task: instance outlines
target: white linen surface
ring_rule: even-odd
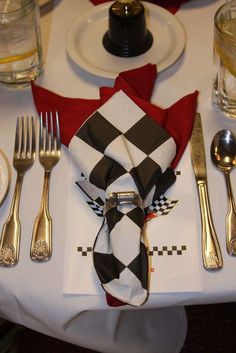
[[[52,177],[50,204],[54,227],[53,257],[47,264],[35,264],[29,259],[30,238],[33,222],[38,210],[43,176],[43,171],[38,163],[26,174],[22,194],[20,215],[22,220],[21,254],[19,263],[14,269],[0,269],[0,316],[52,336],[101,351],[103,347],[114,346],[114,336],[122,341],[122,337],[117,335],[116,326],[119,322],[121,311],[109,310],[97,280],[92,273],[93,291],[102,295],[63,295],[63,282],[64,256],[68,256],[66,248],[71,247],[69,229],[78,230],[78,234],[87,233],[88,243],[92,243],[101,222],[88,207],[74,182],[79,172],[64,148],[61,160],[55,168]],[[198,110],[202,115],[208,172],[209,191],[213,216],[222,251],[224,263],[223,270],[216,272],[204,271],[201,262],[197,265],[202,272],[203,284],[203,291],[193,291],[165,292],[166,282],[158,278],[155,284],[159,286],[156,293],[152,293],[144,308],[157,308],[151,312],[161,315],[158,308],[169,306],[232,301],[236,301],[236,282],[234,281],[236,269],[236,259],[228,256],[225,247],[225,230],[224,219],[227,206],[225,184],[223,176],[211,163],[209,153],[211,139],[218,130],[225,128],[236,130],[235,121],[226,118],[211,105],[211,85],[213,22],[213,16],[216,10],[224,1],[220,0],[193,0],[184,4],[176,15],[183,23],[187,36],[187,45],[184,54],[171,68],[159,74],[152,101],[166,107],[184,95],[198,89],[200,93]],[[100,86],[113,85],[113,81],[92,76],[73,64],[66,54],[65,45],[66,31],[74,17],[93,6],[88,0],[56,0],[52,15],[52,22],[43,32],[49,36],[48,49],[45,62],[45,71],[40,81],[43,86],[67,97],[97,98]],[[189,235],[196,243],[199,257],[200,245],[200,222],[197,195],[190,159],[188,147],[177,169],[181,171],[181,175],[166,196],[180,200],[170,215],[161,219],[163,229],[174,229],[170,236],[177,237],[177,226],[189,226]],[[18,114],[36,114],[30,90],[20,91],[10,91],[0,87],[0,128],[6,138],[1,146],[11,161],[14,138],[15,122]],[[0,219],[1,227],[8,214],[14,184],[12,184],[9,196],[1,208]],[[85,337],[86,322],[89,324],[95,320],[97,324]],[[81,279],[84,271],[82,267],[77,267],[76,286]],[[147,225],[151,232],[159,220],[155,219]],[[178,220],[178,224],[165,224],[171,216]],[[232,185],[236,184],[236,172],[232,171]],[[166,241],[165,233],[158,234],[160,241]],[[93,271],[90,258],[87,257],[89,271]],[[82,223],[80,217],[81,211],[85,219]],[[76,234],[71,232],[71,238],[75,240]],[[47,16],[41,20],[44,27]],[[152,276],[158,274],[157,266]],[[67,195],[74,194],[67,202]],[[160,269],[159,275],[166,275]],[[64,275],[71,276],[68,270]],[[197,229],[195,223],[196,217],[198,224]],[[16,178],[13,172],[13,183]],[[73,266],[79,266],[76,261]],[[166,308],[164,314],[169,314]],[[142,316],[142,310],[137,311]],[[163,327],[161,321],[159,327]],[[192,225],[191,216],[194,221]]]

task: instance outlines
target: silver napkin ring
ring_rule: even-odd
[[[131,204],[135,205],[138,207],[143,208],[143,202],[140,196],[136,192],[132,191],[126,191],[122,192],[113,192],[108,194],[108,198],[104,206],[104,214],[108,212],[111,209],[116,207],[120,205]]]

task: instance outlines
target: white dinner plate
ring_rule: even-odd
[[[102,40],[104,34],[108,28],[108,12],[109,8],[113,2],[109,2],[104,4],[92,7],[92,9],[76,18],[69,27],[66,38],[67,52],[73,61],[85,70],[98,76],[109,78],[115,78],[117,74],[123,71],[139,67],[149,63],[157,64],[158,72],[165,70],[177,60],[185,48],[185,32],[182,24],[177,18],[168,11],[154,4],[143,2],[145,7],[147,28],[151,31],[154,39],[152,47],[145,53],[135,57],[127,58],[119,57],[111,54],[103,47]]]
[[[7,158],[3,151],[0,148],[0,205],[2,204],[6,197],[9,190],[10,182],[11,179],[10,166]]]

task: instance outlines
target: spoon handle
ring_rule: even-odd
[[[213,223],[212,218],[209,200],[207,185],[206,181],[199,181],[198,186],[200,205],[202,225],[202,251],[203,261],[204,265],[207,270],[218,270],[223,267],[223,262],[220,248],[218,240]]]
[[[235,202],[234,200],[232,188],[230,180],[230,173],[228,172],[224,172],[226,183],[228,199],[228,208],[226,216],[226,247],[229,255],[234,256],[236,256],[236,217]]]

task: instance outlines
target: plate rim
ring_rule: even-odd
[[[4,187],[2,192],[0,187],[0,206],[2,205],[6,198],[8,194],[10,188],[11,180],[11,170],[9,161],[7,156],[5,152],[0,148],[0,163],[1,167],[3,167],[6,174],[6,182]],[[1,162],[4,160],[5,165]]]
[[[113,2],[110,1],[102,4],[97,5],[74,18],[68,28],[66,35],[66,49],[67,53],[74,63],[80,66],[84,70],[96,76],[106,78],[115,79],[120,72],[113,71],[113,72],[100,69],[94,66],[82,58],[75,49],[75,47],[73,44],[76,29],[81,25],[89,24],[89,19],[94,17],[100,12],[107,10],[107,17],[108,15],[108,10]],[[171,18],[174,23],[176,30],[175,32],[181,37],[177,47],[175,50],[175,54],[171,60],[166,59],[166,65],[160,64],[158,67],[158,63],[151,63],[153,64],[157,64],[157,68],[159,73],[165,70],[171,66],[176,62],[183,52],[185,48],[186,44],[186,33],[183,25],[181,21],[174,15],[164,8],[158,5],[142,1],[148,9],[148,11],[155,11],[156,14],[161,14],[165,18]],[[127,68],[127,70],[134,69],[138,67],[134,67],[132,68]],[[128,59],[122,57],[119,59]]]

